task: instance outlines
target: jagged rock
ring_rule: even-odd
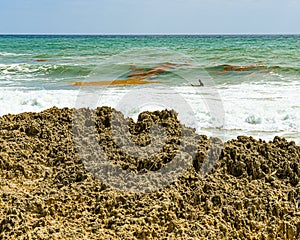
[[[211,139],[196,134],[194,130],[181,125],[174,111],[158,111],[141,113],[136,123],[131,119],[125,119],[122,113],[108,107],[102,107],[94,110],[84,109],[75,110],[52,108],[40,113],[26,113],[15,115],[7,115],[0,118],[0,239],[172,239],[300,239],[299,180],[300,147],[279,137],[269,142],[242,136],[223,144],[217,139]],[[135,193],[121,190],[122,185],[126,184],[134,186],[134,182],[119,181],[120,189],[114,188],[98,179],[97,158],[104,157],[100,154],[105,154],[107,160],[119,169],[102,166],[104,170],[117,178],[118,171],[124,170],[142,175],[162,170],[169,164],[173,164],[174,170],[173,174],[185,167],[179,176],[173,179],[171,175],[154,178],[151,180],[170,182],[159,189],[149,187],[148,191]],[[156,125],[162,126],[165,131],[165,138],[161,147],[157,149],[150,149],[138,154],[141,149],[146,149],[152,141],[150,131]],[[177,155],[181,161],[192,159],[190,166],[174,161]],[[131,141],[130,150],[126,150],[128,141]],[[75,141],[76,136],[82,137],[79,143]],[[81,124],[77,127],[76,120]],[[86,150],[80,152],[80,147]]]

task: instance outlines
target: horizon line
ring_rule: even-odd
[[[54,35],[61,36],[59,35],[70,36],[74,36],[78,35],[78,36],[82,35],[89,36],[182,36],[197,36],[222,35],[226,36],[231,35],[300,35],[300,33],[0,33],[0,35],[14,35],[18,36],[27,35],[34,35],[38,36],[49,35]]]

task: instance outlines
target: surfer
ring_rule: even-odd
[[[191,86],[198,87],[203,87],[204,85],[202,81],[200,80],[202,79],[197,80],[199,81],[199,85],[191,84]]]

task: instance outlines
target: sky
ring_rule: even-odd
[[[295,34],[300,33],[300,0],[0,0],[0,33],[5,34],[9,33],[18,34],[30,33],[35,34],[231,34],[252,33],[261,34],[267,33],[274,34],[282,33]]]

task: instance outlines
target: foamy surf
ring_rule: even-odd
[[[300,143],[300,108],[298,105],[299,100],[300,85],[272,86],[249,84],[244,84],[227,87],[221,86],[216,89],[220,95],[224,109],[225,118],[223,126],[217,130],[212,120],[211,112],[206,100],[214,97],[206,93],[204,88],[199,91],[192,87],[177,87],[172,89],[175,91],[166,91],[155,101],[162,104],[154,104],[150,101],[148,104],[138,105],[131,109],[122,108],[125,115],[132,118],[137,119],[138,114],[143,111],[152,111],[167,108],[166,102],[168,98],[172,99],[174,92],[182,97],[191,108],[189,113],[191,117],[178,115],[181,122],[189,126],[197,128],[197,132],[209,135],[216,134],[225,140],[229,139],[238,135],[251,135],[258,138],[271,139],[276,135],[283,136]],[[0,90],[0,115],[11,113],[21,113],[27,111],[39,112],[53,106],[75,108],[80,90],[76,90],[14,90]],[[111,87],[99,90],[93,90],[99,92],[97,103],[95,107],[104,105],[113,107],[118,109],[128,94],[137,89],[130,87]],[[195,118],[197,122],[191,122],[191,118]],[[139,89],[144,91],[148,89],[141,87]]]

